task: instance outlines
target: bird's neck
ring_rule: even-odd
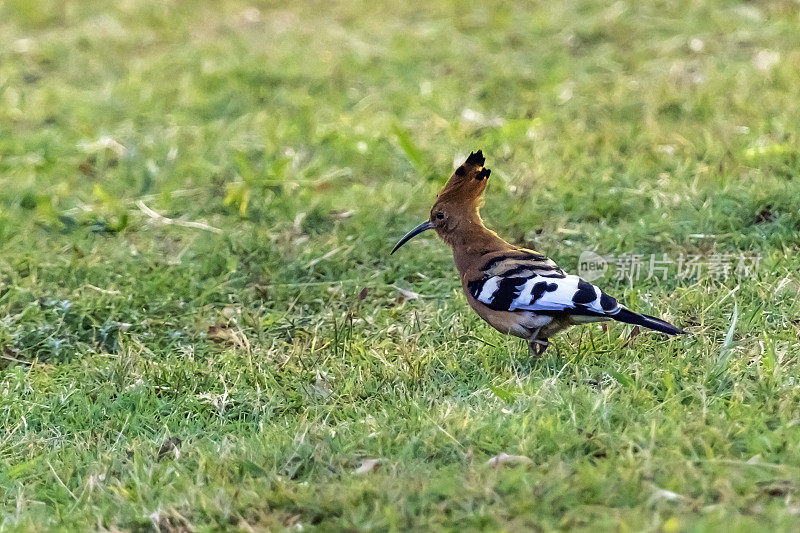
[[[453,250],[456,267],[463,272],[468,266],[473,264],[480,256],[512,247],[509,243],[501,238],[494,232],[485,227],[479,215],[463,220],[459,225],[445,240]]]

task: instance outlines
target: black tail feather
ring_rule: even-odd
[[[686,334],[686,332],[661,319],[647,315],[635,313],[625,308],[621,308],[618,313],[609,316],[615,320],[622,322],[641,326],[670,335]]]

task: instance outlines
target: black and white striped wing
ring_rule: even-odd
[[[561,271],[554,262],[531,250],[517,249],[487,255],[485,264],[480,268],[481,276],[467,284],[468,291],[477,300],[491,309],[499,311],[529,311],[539,315],[568,315],[574,324],[610,319],[630,324],[639,325],[670,335],[683,334],[683,330],[657,317],[632,312],[595,286],[574,275],[568,275]]]
[[[555,278],[538,275],[527,277],[490,276],[473,283],[469,288],[473,297],[493,310],[504,311],[527,310],[542,314],[558,314],[563,313],[588,316],[612,316],[621,309],[616,299],[604,293],[597,287],[574,275],[567,275]]]
[[[565,313],[590,316],[613,315],[621,309],[616,300],[604,293],[597,287],[574,275],[567,275],[551,260],[531,250],[519,249],[491,256],[482,267],[483,277],[468,284],[468,290],[473,297],[492,309],[506,311],[527,310],[545,314]]]

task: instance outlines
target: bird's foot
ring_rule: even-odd
[[[535,338],[529,340],[529,349],[532,355],[539,357],[541,356],[550,344],[547,339],[541,339]]]

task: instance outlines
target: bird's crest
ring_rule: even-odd
[[[437,202],[458,203],[477,203],[481,198],[486,186],[487,181],[492,171],[484,167],[485,159],[480,149],[476,152],[471,152],[465,162],[457,168],[437,197]]]

